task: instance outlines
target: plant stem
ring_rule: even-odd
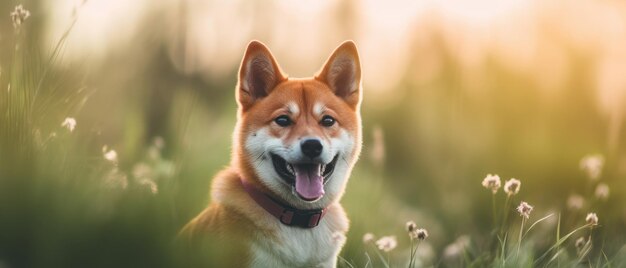
[[[495,198],[495,194],[492,194],[492,210],[493,222],[494,228],[498,228],[496,212],[496,205]]]
[[[587,249],[587,254],[584,255],[587,255],[587,262],[591,263],[591,260],[589,260],[589,254],[591,251],[591,247],[593,246],[593,242],[591,240],[593,233],[593,226],[589,226],[589,240],[587,240],[589,244],[589,249]]]
[[[504,211],[503,220],[500,226],[500,235],[501,235],[506,231],[504,230],[508,219],[509,209],[510,195],[507,195],[506,201],[505,202]]]
[[[421,242],[421,240],[418,240],[414,250],[413,250],[412,254],[413,258],[411,259],[416,259],[417,254],[416,254],[418,249]],[[415,260],[412,261],[413,267],[415,264]]]
[[[413,252],[414,245],[413,240],[414,240],[411,236],[410,239],[411,244],[410,251],[410,259],[408,267],[411,268],[413,267],[414,251]]]
[[[520,228],[519,236],[518,241],[517,256],[519,256],[519,252],[520,252],[522,238],[524,222],[525,222],[525,218],[523,217],[522,216],[522,220]]]
[[[387,262],[386,267],[391,267],[390,262],[390,255],[388,251],[387,254]]]
[[[379,249],[375,246],[372,247],[374,247],[374,251],[378,256],[381,261],[385,266],[386,268],[390,268],[389,263],[389,253],[387,253],[387,258],[386,262],[385,259],[382,254],[381,254]]]

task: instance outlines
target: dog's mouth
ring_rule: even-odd
[[[319,199],[325,194],[323,187],[333,172],[338,159],[338,155],[335,156],[332,161],[326,164],[320,163],[289,163],[283,158],[275,154],[271,154],[274,167],[278,175],[286,182],[294,187],[298,197],[306,201],[314,201]]]

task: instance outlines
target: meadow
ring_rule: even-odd
[[[342,201],[352,223],[338,267],[626,267],[626,116],[626,80],[623,75],[626,45],[626,5],[615,0],[601,3],[582,1],[563,6],[533,2],[513,6],[475,1],[475,10],[450,0],[439,6],[417,6],[411,1],[390,1],[384,4],[361,1],[302,3],[276,0],[267,3],[167,1],[157,6],[148,1],[10,1],[0,2],[0,267],[222,267],[213,261],[220,248],[205,248],[183,254],[173,240],[181,227],[208,204],[211,177],[229,162],[232,133],[236,118],[235,86],[238,63],[249,39],[264,40],[292,76],[311,76],[335,46],[345,39],[354,39],[363,55],[364,81],[363,124],[364,148]]]

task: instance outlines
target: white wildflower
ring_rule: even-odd
[[[510,178],[512,179],[506,181],[504,187],[504,192],[509,196],[516,195],[519,191],[521,186],[521,182],[518,180],[514,178]]]
[[[152,194],[157,194],[158,192],[158,187],[156,183],[153,180],[145,178],[138,180],[139,184],[145,186],[149,188]]]
[[[424,240],[422,239],[423,235],[422,231],[426,231],[423,229],[418,229],[416,223],[412,221],[408,221],[406,224],[406,230],[411,240],[416,239]],[[426,235],[427,237],[427,232]]]
[[[444,250],[443,255],[446,259],[454,258],[461,255],[466,249],[470,244],[470,240],[469,236],[465,235],[461,235],[463,236],[458,237],[453,243],[448,245]]]
[[[375,240],[375,236],[371,233],[365,233],[363,236],[363,243],[366,244],[373,242]]]
[[[417,234],[417,239],[421,240],[425,240],[429,235],[426,229],[420,228],[415,231]]]
[[[397,245],[397,241],[395,236],[386,236],[382,237],[376,241],[376,246],[381,250],[385,252],[389,252],[394,249],[395,249]]]
[[[118,158],[117,159],[117,154],[115,150],[111,150],[104,154],[105,159],[106,159],[112,162],[117,162]]]
[[[599,183],[595,190],[595,197],[601,200],[607,200],[609,196],[610,190],[608,185],[604,183]]]
[[[583,249],[586,243],[585,237],[581,237],[577,239],[575,243],[575,246],[578,252],[581,252]]]
[[[132,170],[133,177],[138,179],[141,178],[149,178],[153,177],[152,174],[153,174],[152,169],[150,166],[142,162],[138,163],[133,166],[133,172]]]
[[[588,177],[593,180],[595,180],[599,179],[601,174],[604,163],[604,158],[602,155],[596,154],[598,155],[588,155],[582,158],[580,162],[580,168],[587,173]]]
[[[596,213],[588,213],[586,217],[586,221],[588,225],[594,226],[598,225],[598,221],[599,221],[597,216]]]
[[[71,133],[75,129],[77,122],[75,119],[76,118],[68,117],[66,118],[65,118],[61,125],[61,126],[67,128]]]
[[[583,208],[584,200],[585,199],[581,196],[577,194],[573,194],[569,196],[567,200],[567,207],[571,210],[579,210]]]
[[[501,186],[501,181],[499,176],[497,175],[488,174],[483,180],[482,182],[482,186],[486,188],[491,190],[494,195]]]
[[[24,9],[22,5],[20,4],[19,6],[18,4],[10,14],[11,20],[12,18],[13,25],[15,29],[19,29],[22,23],[29,17],[30,17],[30,11]]]
[[[519,206],[517,207],[517,211],[519,212],[521,216],[526,218],[527,220],[529,217],[529,216],[533,209],[532,205],[531,207],[527,202],[521,202]]]
[[[110,150],[107,149],[109,148],[105,145],[103,148],[103,150],[104,158],[109,161],[116,164],[118,161],[118,156],[116,151],[112,149]]]
[[[406,231],[410,233],[411,232],[415,231],[417,228],[417,226],[415,222],[413,221],[408,221],[406,224]]]

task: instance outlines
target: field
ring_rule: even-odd
[[[208,204],[211,177],[228,164],[237,108],[234,95],[238,64],[249,40],[260,39],[272,49],[283,69],[294,77],[311,76],[336,46],[346,39],[354,39],[362,56],[364,95],[362,108],[364,148],[342,201],[352,223],[338,267],[626,267],[626,74],[626,5],[618,1],[589,2],[491,1],[335,1],[164,1],[156,5],[149,1],[11,0],[0,3],[0,267],[222,267],[211,260],[222,252],[213,248],[182,254],[174,239],[180,228]],[[420,230],[407,232],[410,221]]]

